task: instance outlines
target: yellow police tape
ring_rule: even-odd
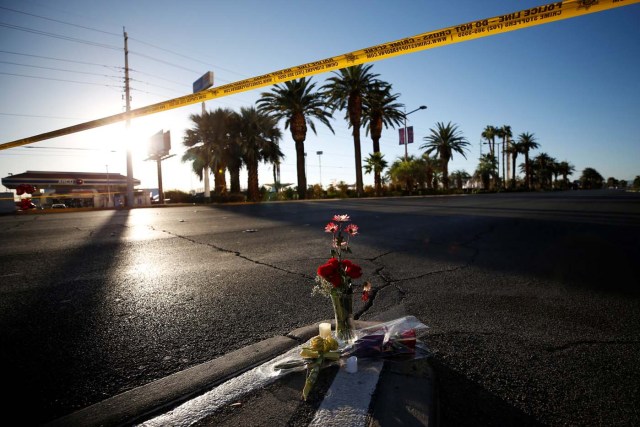
[[[118,122],[186,106],[291,80],[335,70],[351,66],[465,41],[575,17],[633,4],[640,3],[640,0],[568,0],[546,4],[494,17],[475,21],[413,36],[341,55],[281,70],[188,95],[118,114],[22,139],[0,144],[0,150],[21,146]]]

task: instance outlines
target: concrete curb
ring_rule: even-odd
[[[248,346],[207,362],[192,367],[107,399],[45,424],[48,427],[126,426],[142,421],[152,415],[175,406],[225,381],[251,369],[285,352],[318,334],[319,322],[291,331],[285,336],[276,336]],[[361,329],[381,322],[372,322],[356,321],[356,328]]]

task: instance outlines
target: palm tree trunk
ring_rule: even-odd
[[[516,153],[512,153],[512,160],[511,164],[512,168],[512,172],[511,183],[512,189],[515,189],[516,185],[516,173],[515,175],[516,167],[516,163],[517,155]]]
[[[376,196],[381,196],[382,192],[381,177],[380,171],[378,168],[374,168],[374,178],[375,190]]]
[[[258,164],[257,160],[249,162],[247,165],[248,179],[248,199],[253,202],[259,201],[259,193],[258,170]]]
[[[356,192],[358,197],[363,197],[363,176],[361,160],[361,155],[360,132],[360,127],[358,123],[358,126],[354,126],[353,132],[355,161],[356,175]]]
[[[233,193],[238,193],[241,191],[240,187],[240,168],[232,167],[234,168],[229,168],[230,180],[230,192]]]
[[[505,149],[505,141],[506,137],[502,139],[502,173],[503,177],[502,186],[503,188],[506,187],[506,175],[505,171],[506,167],[505,158],[506,160]]]
[[[447,156],[442,154],[441,152],[441,159],[442,177],[443,187],[446,191],[447,190],[449,189],[449,185],[448,166],[449,158],[445,157]]]
[[[215,193],[215,194],[220,195],[226,193],[226,182],[225,169],[220,168],[218,167],[214,173]]]
[[[204,191],[205,204],[211,201],[210,185],[209,174],[209,169],[206,165],[203,169]]]
[[[379,169],[376,166],[374,169],[374,180],[376,195],[379,196],[381,195],[381,174]],[[380,135],[374,135],[372,130],[373,152],[375,154],[380,152]]]
[[[299,199],[305,199],[306,197],[307,184],[306,183],[305,165],[304,146],[304,141],[295,141],[296,155],[297,173],[298,191],[298,195]]]
[[[528,151],[529,150],[525,151],[525,179],[527,188],[530,192],[531,188],[531,180],[530,167],[529,160]]]

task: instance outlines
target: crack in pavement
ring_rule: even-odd
[[[354,319],[359,319],[371,309],[379,292],[391,286],[395,286],[401,296],[401,300],[404,300],[408,292],[399,285],[405,281],[419,279],[430,276],[457,271],[468,268],[474,261],[480,250],[469,246],[474,242],[480,239],[482,235],[493,231],[493,227],[488,228],[490,229],[479,232],[461,245],[474,251],[469,262],[459,266],[432,271],[414,276],[397,279],[391,279],[383,275],[384,265],[378,266],[374,271],[372,276],[377,276],[384,283],[379,287],[373,288],[369,295],[369,299],[358,312],[354,313]],[[157,230],[152,226],[148,226],[155,231],[159,231],[195,244],[209,247],[224,253],[228,253],[252,263],[310,280],[314,280],[316,277],[302,273],[291,271],[278,266],[253,259],[243,254],[239,251],[229,249],[210,243],[204,243],[188,237],[166,230]],[[364,259],[375,264],[379,262],[381,258],[396,252],[394,251],[388,251],[367,259]]]
[[[383,274],[384,266],[380,266],[374,271],[373,275],[379,277],[384,284],[372,290],[369,296],[369,300],[358,312],[354,314],[354,319],[358,319],[367,313],[372,307],[379,292],[391,286],[396,286],[401,297],[400,303],[405,299],[408,292],[401,288],[399,284],[405,281],[420,279],[425,277],[462,270],[470,267],[475,261],[481,250],[472,246],[473,243],[481,239],[484,235],[492,233],[495,228],[492,224],[485,230],[481,230],[467,240],[459,245],[472,251],[469,261],[459,266],[432,271],[414,276],[397,279],[390,279]],[[383,257],[394,253],[394,251],[389,251],[366,260],[375,263]]]
[[[165,230],[158,230],[170,235],[190,242],[195,244],[209,247],[221,252],[230,254],[255,264],[267,267],[289,274],[311,280],[314,280],[314,277],[301,273],[288,270],[281,267],[256,260],[252,259],[238,251],[227,249],[211,243],[205,243]],[[150,226],[151,230],[158,231],[154,227]]]
[[[381,279],[385,283],[379,287],[372,289],[367,302],[358,312],[354,314],[354,319],[358,319],[367,313],[370,308],[372,307],[379,292],[391,286],[395,286],[398,290],[401,296],[401,302],[404,300],[408,292],[401,287],[399,284],[405,281],[414,280],[438,274],[441,274],[456,271],[468,268],[470,266],[471,262],[464,265],[450,268],[432,271],[415,276],[396,279],[388,279],[382,272],[385,268],[385,266],[381,266],[376,269],[373,274]],[[367,260],[374,262],[383,255]],[[394,252],[389,252],[384,254],[385,256]]]

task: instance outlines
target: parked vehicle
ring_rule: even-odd
[[[57,204],[52,204],[51,208],[54,209],[58,209],[62,208],[63,209],[68,207],[65,204],[61,203],[55,203]]]

